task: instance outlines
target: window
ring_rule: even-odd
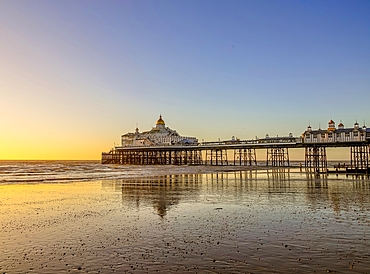
[[[358,132],[357,131],[352,134],[356,137],[358,136]]]
[[[309,139],[310,138],[310,134],[306,134],[306,138]]]
[[[313,136],[314,139],[317,139],[317,135],[315,133]]]
[[[321,134],[321,138],[325,138],[325,134]]]
[[[332,132],[331,134],[330,132],[328,135],[329,138],[332,138],[333,136]]]

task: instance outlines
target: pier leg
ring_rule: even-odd
[[[369,166],[369,150],[370,150],[368,145],[360,145],[356,146],[352,146],[350,147],[351,153],[351,168],[354,169],[364,170],[368,170]]]
[[[271,147],[273,148],[267,148],[267,155],[266,166],[270,166],[269,165],[270,162],[271,166],[289,166],[289,159],[288,148]]]
[[[327,170],[327,166],[326,147],[313,146],[311,147],[306,147],[305,150],[305,167],[310,168],[314,168],[314,169],[322,172],[326,172]]]
[[[235,149],[234,152],[234,165],[247,165],[251,166],[254,165],[252,164],[257,165],[256,158],[256,154],[255,149]]]
[[[227,150],[225,149],[211,149],[206,151],[206,161],[211,165],[217,165],[215,166],[222,165],[228,165],[227,152]]]

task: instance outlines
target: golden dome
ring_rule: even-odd
[[[158,120],[157,119],[156,125],[165,125],[165,123],[162,118],[161,114]]]

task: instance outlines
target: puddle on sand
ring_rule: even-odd
[[[180,273],[184,272],[199,273],[285,273],[289,272],[310,273],[314,272],[365,273],[370,270],[370,183],[367,178],[338,176],[316,177],[303,173],[290,173],[282,171],[244,171],[224,173],[196,175],[174,175],[143,179],[117,180],[62,184],[10,185],[0,187],[0,242],[2,251],[0,255],[0,273],[113,273]]]

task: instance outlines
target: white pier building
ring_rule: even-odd
[[[360,127],[356,120],[354,127],[348,128],[344,127],[343,123],[338,124],[337,128],[335,127],[335,123],[332,119],[328,123],[328,129],[321,129],[313,130],[309,124],[306,131],[302,134],[302,141],[305,143],[315,143],[350,142],[360,142],[365,140],[370,137],[370,128],[366,128],[366,126]]]
[[[176,131],[165,126],[165,123],[161,115],[160,116],[156,123],[156,126],[151,129],[150,131],[140,132],[138,128],[136,128],[135,133],[127,133],[121,136],[121,141],[122,147],[132,147],[155,146],[162,146],[185,145],[198,145],[198,139],[194,137],[187,137],[179,135]]]

